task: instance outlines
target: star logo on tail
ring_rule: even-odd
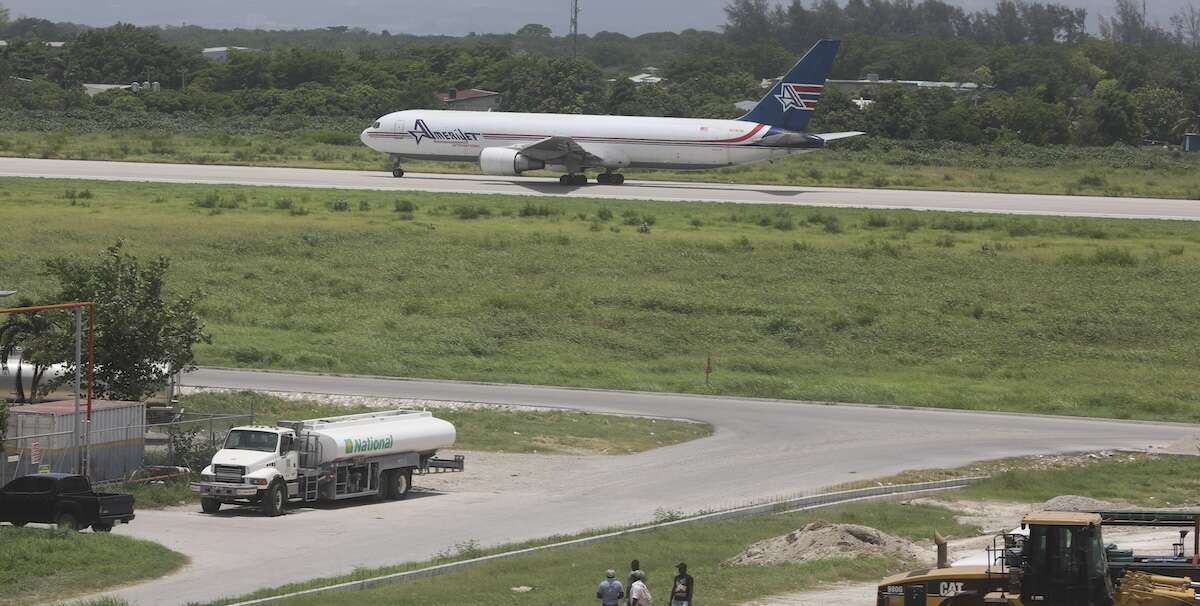
[[[793,109],[814,110],[823,89],[823,85],[784,83],[780,87],[780,93],[774,96],[781,103],[784,113]]]

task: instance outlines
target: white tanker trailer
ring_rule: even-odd
[[[463,456],[446,459],[435,458],[436,451],[454,445],[457,432],[452,424],[422,411],[392,410],[294,422],[280,421],[277,427],[261,426],[236,427],[230,430],[222,449],[215,453],[211,464],[203,470],[200,481],[191,483],[191,491],[200,493],[202,510],[206,513],[216,513],[223,503],[258,504],[265,515],[280,515],[287,500],[327,501],[375,495],[390,499],[401,499],[409,492],[413,474],[463,470]]]

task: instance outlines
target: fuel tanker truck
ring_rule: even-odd
[[[204,513],[216,513],[223,504],[256,504],[266,516],[279,516],[288,500],[308,502],[329,501],[369,496],[400,500],[408,494],[414,474],[461,471],[465,464],[462,456],[446,459],[436,458],[437,450],[452,446],[456,438],[455,426],[425,411],[392,410],[299,421],[281,421],[275,426],[241,426],[230,430],[222,447],[201,474],[201,481],[191,483],[190,488],[201,496],[201,508]]]

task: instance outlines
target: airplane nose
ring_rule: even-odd
[[[373,128],[367,128],[362,131],[360,135],[360,139],[365,146],[371,147],[369,134],[372,132]]]

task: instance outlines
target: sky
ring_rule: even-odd
[[[220,28],[290,29],[344,25],[376,31],[386,29],[393,33],[431,34],[512,33],[525,23],[540,23],[549,26],[557,36],[568,32],[570,0],[146,0],[0,0],[15,16],[27,16],[101,26],[121,21],[144,25],[171,25],[188,24]],[[580,32],[614,31],[630,35],[661,31],[678,31],[689,28],[717,30],[724,21],[723,7],[728,0],[581,0]],[[1089,23],[1094,24],[1096,15],[1111,13],[1112,0],[1056,0],[1060,3],[1089,9]],[[1147,0],[1152,18],[1163,24],[1186,0]],[[994,6],[994,0],[963,0],[964,9],[971,11]]]

